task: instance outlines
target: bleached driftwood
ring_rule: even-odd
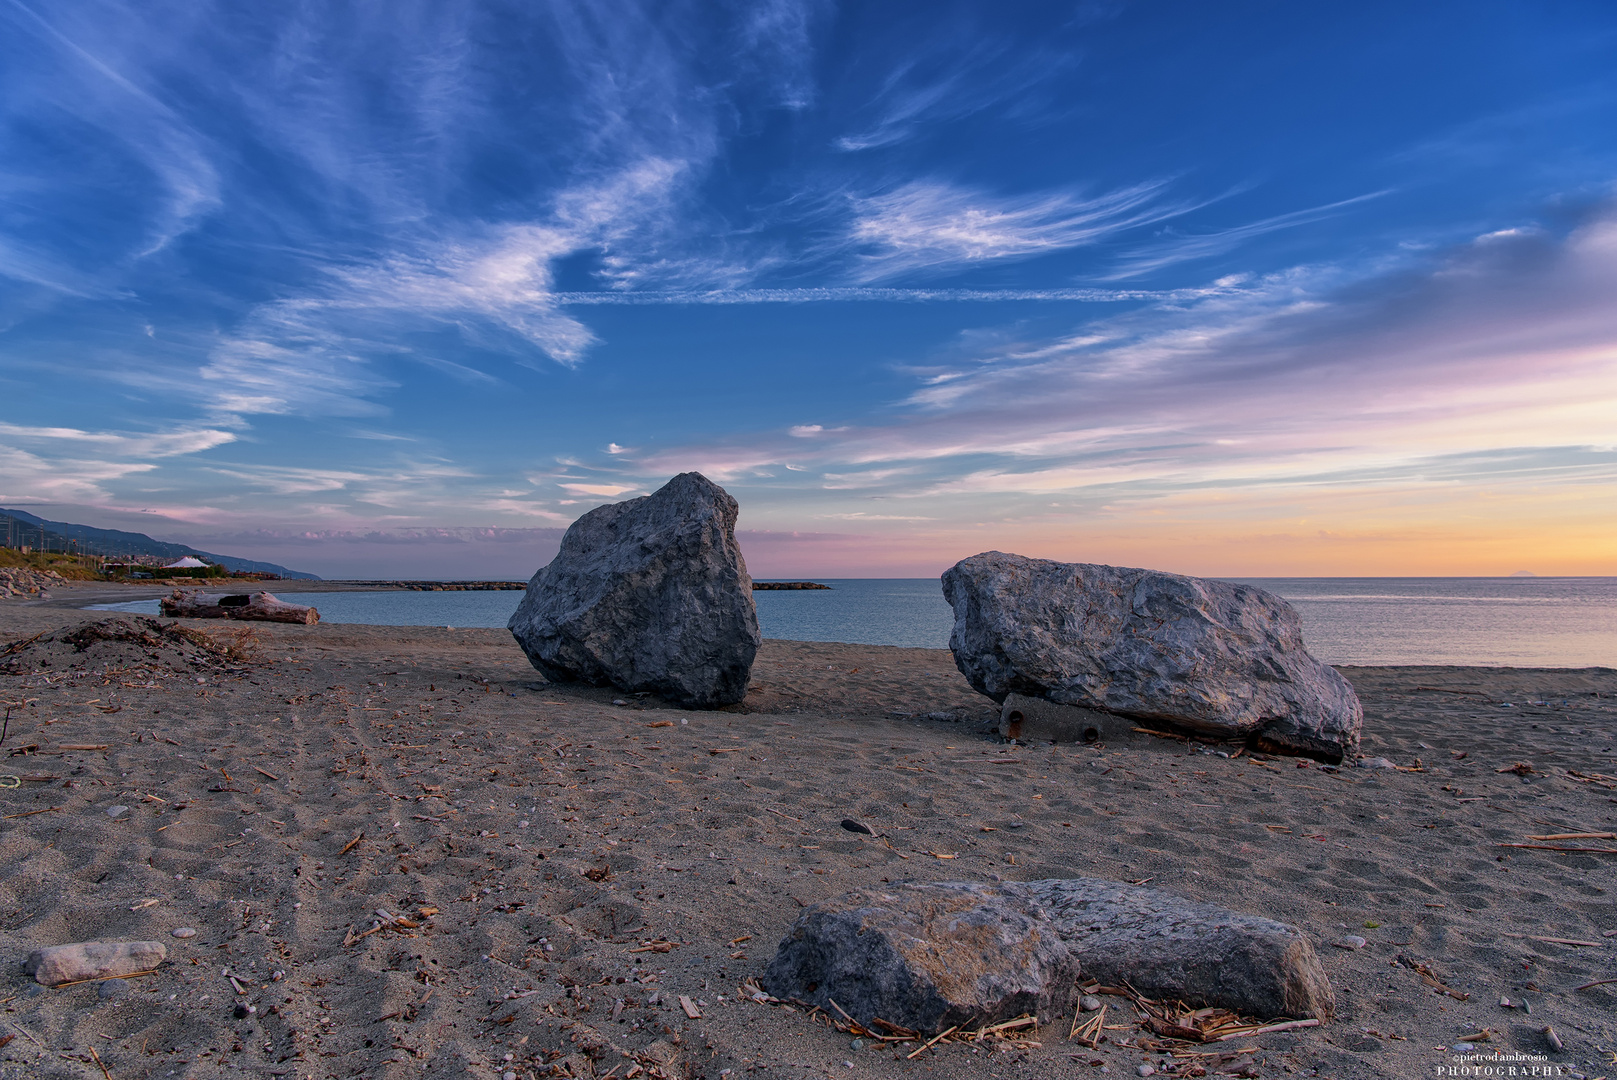
[[[162,614],[167,617],[224,618],[241,620],[282,622],[311,625],[319,621],[318,609],[287,603],[266,592],[217,596],[210,596],[194,590],[188,591],[176,589],[170,597],[164,599],[160,605]]]

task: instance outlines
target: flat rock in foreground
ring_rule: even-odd
[[[1002,703],[1011,692],[1159,723],[1216,737],[1249,739],[1261,750],[1304,755],[1335,763],[1358,749],[1363,709],[1347,680],[1306,652],[1297,613],[1279,597],[1254,587],[1140,569],[1064,563],[988,551],[962,561],[943,574],[943,592],[956,613],[950,644],[957,666],[977,690]]]
[[[742,700],[761,639],[749,576],[735,537],[737,501],[700,473],[682,473],[652,495],[597,508],[578,519],[565,534],[556,558],[534,576],[508,627],[536,669],[553,681],[610,685],[629,693],[651,692],[688,708],[716,708]]]
[[[164,961],[167,950],[163,943],[151,941],[108,942],[93,941],[54,946],[35,951],[29,955],[24,965],[25,972],[32,975],[38,983],[50,987],[80,981],[126,976],[153,970]]]
[[[1032,1013],[1044,1020],[1071,1008],[1082,978],[1133,987],[1146,997],[1182,1000],[1193,1006],[1226,1008],[1248,1016],[1328,1019],[1335,1005],[1330,985],[1308,940],[1293,926],[1188,901],[1163,892],[1092,879],[1055,879],[1023,883],[896,883],[883,890],[858,891],[806,908],[781,944],[765,975],[764,989],[777,997],[801,999],[833,1011],[832,1001],[866,1026],[879,1020],[921,1032],[938,1032],[952,1025],[975,1026]]]
[[[765,988],[775,996],[810,1001],[834,1012],[831,1001],[867,1026],[877,1019],[916,1031],[933,1033],[955,1025],[974,1026],[1032,1013],[1044,1017],[1067,1010],[1078,994],[1079,963],[1046,918],[1027,898],[989,885],[900,883],[888,889],[855,891],[805,909],[781,945],[765,976]]]
[[[1149,999],[1181,1000],[1195,1007],[1220,1007],[1258,1018],[1328,1019],[1334,1010],[1334,994],[1310,942],[1300,930],[1287,924],[1187,900],[1167,892],[1096,879],[1044,879],[1002,886],[1039,906],[1080,961],[1086,978],[1108,985],[1129,985]]]

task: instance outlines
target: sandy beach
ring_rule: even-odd
[[[1617,673],[1610,669],[1342,668],[1365,704],[1364,752],[1399,768],[1337,770],[1163,738],[1097,746],[1008,745],[988,730],[998,711],[966,684],[946,650],[766,641],[745,703],[722,712],[685,712],[608,691],[545,683],[504,630],[180,623],[193,634],[151,631],[157,621],[76,610],[117,590],[79,584],[48,600],[0,602],[0,695],[12,708],[0,785],[0,1076],[9,1077],[439,1077],[1005,1077],[1134,1076],[1144,1063],[1168,1075],[1435,1077],[1457,1064],[1448,1048],[1468,1033],[1588,1077],[1615,1074],[1617,984],[1579,988],[1617,975],[1616,839],[1539,837],[1617,831]],[[1331,1023],[1217,1046],[1171,1045],[1141,1029],[1125,1000],[1110,999],[1105,1041],[1093,1050],[1068,1039],[1068,1021],[980,1044],[873,1045],[801,1012],[744,996],[804,904],[884,881],[1028,879],[1079,875],[1143,883],[1298,925],[1313,939],[1338,996]],[[160,939],[170,954],[154,976],[46,990],[21,973],[30,949],[90,939]],[[136,628],[137,637],[67,633],[88,622]],[[840,828],[850,816],[871,826],[874,838]]]

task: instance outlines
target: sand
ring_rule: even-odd
[[[1086,875],[1139,882],[1300,925],[1313,939],[1338,995],[1339,1014],[1325,1027],[1250,1038],[1253,1076],[1436,1077],[1460,1035],[1491,1028],[1491,1045],[1541,1055],[1552,1024],[1567,1048],[1548,1061],[1592,1078],[1608,1071],[1617,985],[1576,989],[1617,974],[1613,855],[1499,847],[1544,834],[1617,831],[1617,674],[1608,669],[1347,668],[1366,708],[1364,751],[1415,771],[1320,768],[1157,738],[1109,746],[1008,745],[986,730],[995,710],[963,682],[946,651],[766,641],[746,703],[727,712],[680,712],[646,699],[543,682],[504,631],[341,626],[193,623],[197,636],[73,644],[41,640],[1,658],[0,694],[14,713],[3,757],[0,797],[0,1034],[0,1077],[157,1077],[533,1077],[559,1074],[789,1078],[1134,1076],[1141,1063],[1164,1064],[1118,998],[1098,1051],[1068,1041],[1065,1021],[1015,1041],[933,1047],[910,1061],[784,1008],[736,999],[806,903],[891,879],[980,880]],[[19,969],[31,948],[90,939],[161,939],[170,958],[152,977],[43,990]],[[74,609],[109,591],[91,584],[58,589],[53,601],[0,601],[0,647],[107,617]],[[375,929],[378,908],[420,925]],[[869,823],[877,839],[843,831],[843,817]],[[1367,940],[1360,950],[1333,946],[1347,934]],[[1596,838],[1562,846],[1617,849]]]

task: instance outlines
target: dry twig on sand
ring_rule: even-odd
[[[1321,1021],[1313,1018],[1297,1019],[1249,1020],[1228,1009],[1212,1008],[1193,1009],[1181,1001],[1160,1001],[1146,998],[1129,986],[1119,987],[1097,987],[1096,993],[1126,997],[1143,1015],[1140,1026],[1167,1040],[1185,1043],[1223,1042],[1265,1033],[1318,1026]],[[1100,1028],[1097,1024],[1095,1033],[1098,1037]]]
[[[1104,1027],[1104,1021],[1109,1007],[1104,1005],[1087,1021],[1080,1025],[1078,1021],[1081,1014],[1081,1008],[1075,1015],[1069,1038],[1092,1049],[1098,1049],[1099,1040]]]

